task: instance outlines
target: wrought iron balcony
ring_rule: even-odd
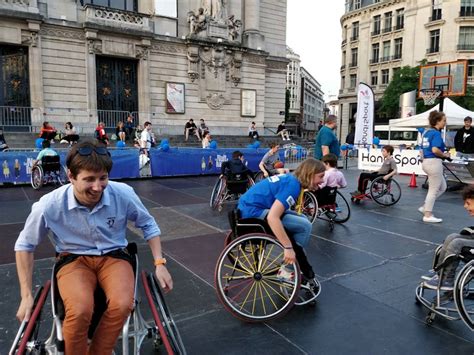
[[[392,56],[392,60],[400,60],[402,58],[402,54],[400,53],[398,53]]]
[[[357,62],[353,62],[349,64],[350,69],[351,68],[359,66],[358,65],[358,63]]]
[[[390,61],[391,57],[389,56],[384,56],[386,57],[381,57],[380,60],[380,62],[386,62]]]
[[[435,47],[432,47],[428,48],[426,52],[427,54],[431,54],[438,53],[439,51],[439,46]]]
[[[381,32],[379,28],[378,30],[373,30],[375,31],[371,32],[371,36],[375,36],[380,35]]]
[[[351,41],[355,41],[359,40],[359,36],[357,35],[358,36],[353,36],[351,37]]]
[[[392,28],[390,27],[385,27],[387,28],[383,28],[382,32],[384,33],[388,33],[392,31]]]
[[[458,44],[457,46],[457,50],[466,50],[473,51],[474,49],[474,44]]]
[[[379,58],[374,58],[370,60],[370,64],[375,64],[379,63]]]
[[[397,24],[397,25],[393,27],[393,31],[398,31],[404,29],[404,23],[401,23]]]
[[[459,13],[459,17],[474,17],[474,8],[470,7],[461,7],[461,11]]]

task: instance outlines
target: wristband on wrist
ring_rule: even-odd
[[[164,258],[158,258],[154,260],[154,264],[155,266],[164,265],[166,264],[166,259]]]
[[[290,250],[288,249],[293,249],[293,247],[291,246],[285,246],[282,248],[286,249]]]

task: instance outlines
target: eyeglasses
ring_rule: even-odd
[[[92,154],[92,152],[94,152],[100,155],[106,155],[110,156],[110,152],[104,147],[100,147],[86,146],[78,149],[76,153],[82,156],[88,156]]]

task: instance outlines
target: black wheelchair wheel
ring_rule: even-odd
[[[37,165],[32,168],[31,175],[31,183],[32,187],[36,190],[40,189],[43,185],[44,181],[44,175],[43,168],[39,165]]]
[[[308,219],[313,224],[316,219],[318,212],[318,204],[317,200],[315,196],[312,192],[308,191],[305,191],[303,195],[303,202],[302,211],[301,211]]]
[[[167,306],[158,282],[154,274],[142,271],[141,276],[146,298],[149,304],[153,317],[156,326],[161,338],[161,341],[168,355],[174,354],[177,355],[182,355],[186,354],[186,351],[180,335],[175,323]]]
[[[397,181],[390,179],[386,181],[383,178],[383,176],[379,176],[372,181],[369,189],[371,198],[378,204],[384,206],[390,206],[396,204],[400,200],[401,196],[401,189]]]
[[[255,233],[242,236],[236,239],[225,248],[218,259],[215,272],[215,283],[218,299],[233,316],[241,320],[249,322],[262,322],[272,320],[282,316],[291,309],[299,294],[301,276],[298,264],[286,265],[289,277],[282,277],[280,273],[283,262],[284,249],[274,238],[268,235]]]
[[[336,193],[336,197],[334,205],[329,205],[328,207],[320,208],[318,212],[318,218],[324,220],[329,221],[332,228],[331,223],[336,223],[341,224],[346,222],[350,217],[351,212],[349,204],[343,195],[342,195],[339,190]]]
[[[60,187],[61,186],[69,182],[69,180],[67,174],[67,170],[65,166],[61,166],[60,170],[55,174],[57,174],[56,177],[57,183]]]
[[[471,260],[459,271],[455,281],[453,294],[456,307],[461,318],[471,331],[474,331],[474,260]]]
[[[51,287],[51,281],[49,280],[35,292],[34,303],[32,313],[29,319],[20,330],[15,339],[15,341],[10,352],[19,355],[35,353],[37,349],[39,354],[41,350],[41,345],[38,341],[39,329],[41,322],[41,314]]]
[[[225,183],[224,178],[220,177],[216,182],[213,188],[213,189],[210,200],[210,207],[214,210],[219,209],[223,201],[223,194],[225,191]]]

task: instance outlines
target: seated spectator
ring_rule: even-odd
[[[74,127],[71,122],[66,122],[65,126],[64,135],[59,143],[64,144],[69,144],[69,146],[76,143],[79,139],[79,137]]]
[[[185,141],[188,141],[189,137],[189,135],[194,135],[199,139],[197,140],[201,141],[197,127],[194,122],[192,118],[186,123],[184,132],[185,134]]]
[[[330,153],[323,156],[321,160],[324,164],[326,168],[325,174],[324,175],[323,182],[319,184],[319,188],[321,189],[325,187],[332,187],[343,188],[347,186],[347,183],[345,179],[344,175],[341,171],[337,169],[337,163],[338,157],[334,154]]]
[[[0,152],[5,150],[9,148],[6,142],[3,132],[4,131],[0,129]]]
[[[50,141],[45,139],[42,142],[42,149],[38,154],[38,155],[34,161],[33,162],[33,166],[40,164],[41,164],[42,158],[45,156],[57,156],[58,154],[54,149],[50,148]]]
[[[278,126],[276,134],[280,136],[281,136],[282,140],[290,140],[289,133],[285,126],[285,122],[283,120],[279,126]]]
[[[129,140],[134,140],[134,136],[135,126],[133,120],[133,118],[130,114],[127,118],[127,122],[126,120],[125,125],[126,139]]]
[[[126,131],[124,123],[121,121],[119,121],[116,128],[116,132],[117,140],[124,142],[126,141]]]
[[[258,139],[259,137],[259,135],[256,128],[256,123],[252,121],[248,129],[248,136],[254,139]]]
[[[203,139],[206,132],[210,132],[210,131],[204,120],[205,119],[200,119],[200,123],[198,128],[199,130],[199,134],[201,138],[202,139]]]
[[[211,136],[209,132],[205,132],[202,141],[202,148],[209,148],[212,140]]]
[[[95,138],[99,141],[106,145],[109,145],[109,139],[106,132],[105,131],[105,125],[103,122],[99,122],[98,126],[96,127],[95,134]]]
[[[244,162],[243,154],[239,151],[234,151],[232,154],[232,159],[228,161],[223,162],[221,166],[221,174],[228,178],[232,175],[237,174],[246,175],[247,177],[252,175],[252,173],[247,167]]]
[[[275,168],[275,164],[280,161],[278,152],[279,146],[277,143],[274,142],[270,144],[270,149],[263,157],[259,165],[260,170],[261,170],[266,178],[273,175],[281,174],[285,174],[289,172],[289,170],[284,168]]]
[[[48,121],[44,121],[40,131],[40,138],[54,142],[54,139],[57,133],[57,130],[51,125],[50,125]]]

